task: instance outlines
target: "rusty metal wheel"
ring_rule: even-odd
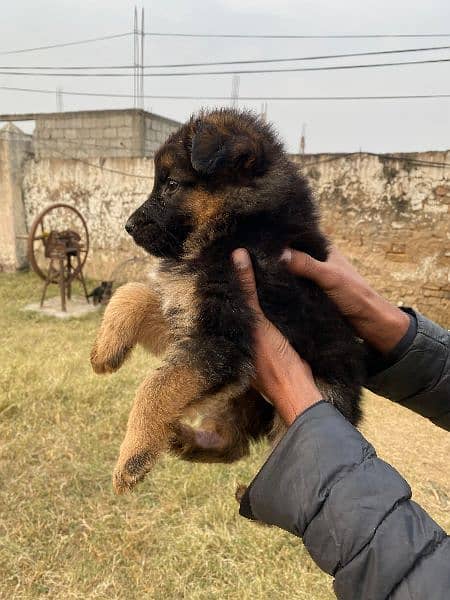
[[[28,238],[28,258],[33,271],[44,280],[48,277],[48,264],[49,260],[45,253],[46,247],[46,242],[52,231],[70,230],[77,233],[80,237],[80,262],[67,272],[65,278],[67,282],[74,280],[79,274],[83,268],[86,261],[89,249],[89,235],[86,221],[78,210],[72,206],[62,203],[56,203],[49,206],[36,217],[31,226]],[[52,280],[52,284],[58,282]]]

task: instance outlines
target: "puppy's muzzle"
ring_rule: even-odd
[[[148,211],[144,211],[141,209],[137,209],[129,218],[125,225],[125,229],[130,236],[134,236],[139,233],[139,231],[147,227],[155,224],[154,220],[148,213]]]

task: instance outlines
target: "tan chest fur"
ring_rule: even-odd
[[[159,265],[149,274],[152,283],[155,287],[161,299],[161,307],[172,334],[177,339],[188,337],[191,333],[196,319],[198,307],[198,300],[196,296],[196,285],[195,276],[188,276],[184,274],[178,273],[174,269],[170,272],[162,271]]]

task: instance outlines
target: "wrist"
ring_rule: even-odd
[[[288,426],[304,411],[323,399],[323,396],[315,384],[313,378],[305,377],[304,373],[297,374],[293,373],[281,383],[268,391],[268,400],[274,405],[281,417]]]
[[[407,314],[380,296],[374,291],[369,289],[365,294],[361,304],[361,309],[358,315],[351,319],[352,324],[362,339],[375,349],[383,354],[389,353],[400,341],[406,333],[408,329],[410,320]]]

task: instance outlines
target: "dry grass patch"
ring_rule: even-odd
[[[100,315],[91,315],[82,320],[62,322],[20,311],[23,305],[39,297],[40,283],[32,274],[0,275],[0,330],[3,334],[0,349],[0,598],[8,598],[171,599],[273,599],[325,600],[333,598],[331,580],[315,567],[299,540],[278,530],[258,526],[239,517],[233,495],[236,482],[248,482],[264,460],[266,449],[262,446],[255,447],[249,459],[232,466],[191,465],[167,457],[133,496],[116,498],[111,491],[111,474],[132,397],[143,373],[155,363],[139,349],[125,367],[115,375],[101,379],[90,371],[88,356]],[[415,497],[445,526],[450,529],[449,504],[450,488],[446,461],[450,448],[450,437],[419,417],[376,397],[367,399],[365,431],[382,455],[406,475],[415,491]]]

